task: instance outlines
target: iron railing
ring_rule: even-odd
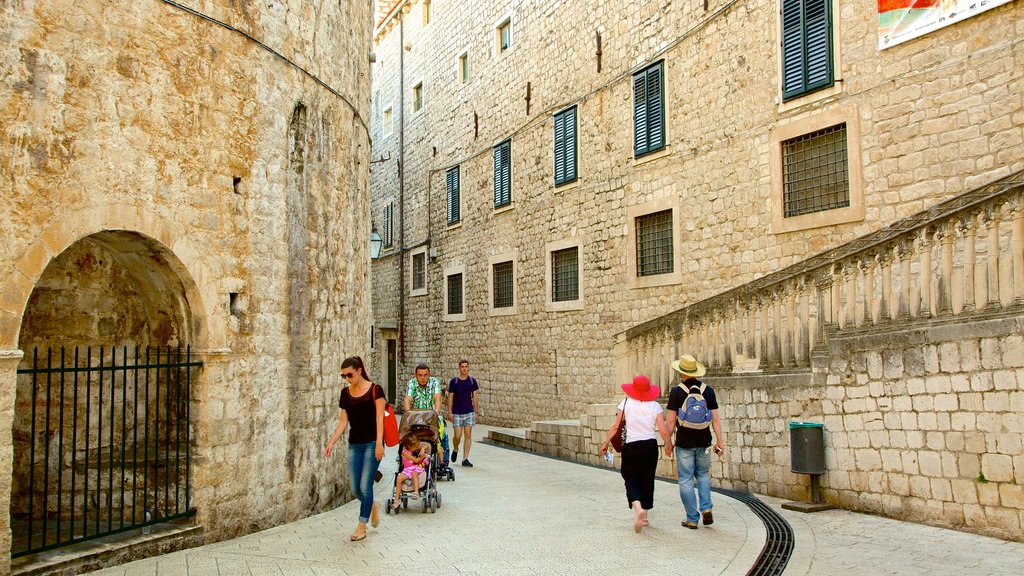
[[[203,364],[192,358],[190,348],[135,348],[133,357],[128,348],[62,349],[35,350],[24,362],[32,367],[18,370],[18,407],[23,410],[15,425],[15,464],[12,494],[12,558],[195,514],[190,499],[192,429],[190,423],[192,374]]]

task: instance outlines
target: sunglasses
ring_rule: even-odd
[[[356,374],[353,372],[349,372],[351,373],[342,373],[342,376],[346,379],[350,379]]]

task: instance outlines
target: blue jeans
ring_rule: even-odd
[[[686,513],[687,522],[697,523],[701,516],[702,512],[712,509],[709,469],[710,465],[710,455],[705,447],[697,448],[681,448],[677,446],[675,450],[680,497]],[[697,488],[697,496],[695,499],[694,486],[695,479]],[[699,497],[699,509],[697,499]]]
[[[374,501],[374,478],[379,466],[380,462],[375,456],[376,441],[367,443],[349,444],[349,463],[350,479],[355,497],[361,501],[359,521],[365,524],[369,519]]]

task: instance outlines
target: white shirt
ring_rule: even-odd
[[[626,421],[626,443],[651,439],[655,439],[657,433],[656,422],[657,416],[663,413],[661,405],[655,401],[642,402],[633,398],[627,398],[618,404],[618,410],[623,410]]]

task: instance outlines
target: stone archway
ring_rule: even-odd
[[[205,306],[217,295],[219,287],[197,249],[172,226],[144,209],[128,206],[105,206],[88,210],[48,227],[15,264],[0,300],[0,449],[13,454],[13,431],[18,429],[15,414],[18,366],[28,366],[28,351],[55,339],[68,346],[104,343],[127,347],[154,345],[193,346],[199,357],[224,351],[224,316],[213,313]],[[15,515],[18,495],[11,490],[16,458],[0,460],[0,510],[7,508]],[[0,573],[11,555],[10,515],[0,513]],[[91,307],[113,309],[100,314],[84,312]],[[135,230],[124,230],[123,222],[133,222]],[[200,388],[205,377],[191,384]],[[10,321],[17,312],[17,322]]]
[[[199,368],[191,355],[194,322],[187,294],[167,248],[134,231],[103,231],[80,239],[50,261],[35,286],[24,313],[18,344],[24,355],[19,367],[12,428],[13,460],[11,492],[12,556],[16,556],[128,529],[148,522],[192,513],[189,496],[191,387]]]

